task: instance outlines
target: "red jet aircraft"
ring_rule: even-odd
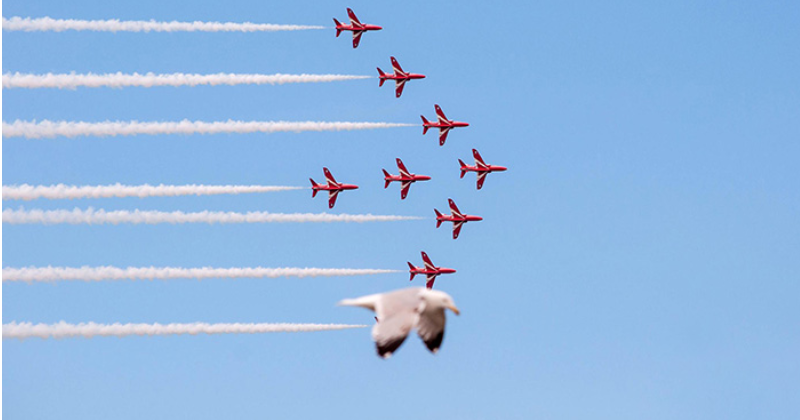
[[[393,74],[386,74],[379,68],[377,69],[379,74],[379,86],[382,86],[386,80],[395,80],[396,84],[396,97],[399,98],[402,94],[404,85],[408,80],[415,79],[422,79],[426,77],[425,75],[412,73],[404,72],[395,58],[392,55],[391,61],[394,72]]]
[[[328,191],[329,195],[329,208],[333,208],[335,204],[338,193],[344,190],[351,190],[358,189],[358,185],[337,183],[334,178],[326,166],[323,169],[327,184],[317,184],[314,180],[310,178],[312,186],[312,197],[316,196],[317,192],[321,190]]]
[[[401,159],[397,158],[396,160],[399,171],[399,175],[390,175],[384,168],[383,171],[385,178],[385,189],[389,186],[392,181],[397,181],[401,182],[401,199],[405,199],[412,183],[419,181],[426,181],[431,179],[430,176],[411,174],[406,168]]]
[[[347,10],[351,25],[345,25],[340,23],[337,19],[333,19],[336,25],[336,37],[339,37],[342,31],[353,31],[353,48],[357,48],[361,37],[364,32],[382,30],[382,27],[376,25],[362,24],[351,9],[347,7]]]
[[[459,159],[460,168],[461,172],[460,177],[463,178],[466,172],[470,171],[472,172],[476,172],[477,176],[477,188],[479,191],[482,187],[485,179],[488,174],[492,172],[499,172],[506,171],[507,167],[485,164],[477,149],[472,149],[473,154],[475,161],[475,166],[466,165],[463,161]]]
[[[436,277],[442,274],[456,273],[455,269],[434,266],[433,264],[425,252],[421,252],[422,258],[424,262],[424,267],[417,267],[409,262],[407,263],[410,269],[409,271],[411,275],[410,280],[414,279],[415,275],[420,274],[426,275],[427,279],[426,288],[432,289]]]
[[[453,128],[460,127],[468,127],[469,123],[450,120],[448,120],[441,109],[438,104],[435,104],[435,109],[438,121],[436,123],[428,121],[425,117],[421,115],[421,118],[423,122],[423,136],[429,128],[439,128],[439,138],[440,146],[444,145],[449,131]]]
[[[457,239],[464,223],[471,221],[480,221],[484,219],[479,216],[471,215],[467,215],[460,212],[452,199],[448,199],[451,212],[450,216],[441,214],[436,208],[435,210],[437,222],[436,227],[439,228],[442,222],[453,222],[453,239]]]

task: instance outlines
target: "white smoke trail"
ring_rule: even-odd
[[[3,339],[22,339],[38,337],[43,339],[54,338],[72,338],[76,337],[91,338],[97,336],[110,336],[123,337],[132,335],[147,336],[214,334],[253,334],[283,332],[307,332],[341,330],[368,327],[364,325],[332,324],[261,323],[219,323],[215,324],[201,323],[180,323],[160,324],[128,323],[100,324],[92,322],[76,324],[70,324],[63,321],[53,324],[35,324],[28,322],[13,322],[3,325],[2,330]]]
[[[173,224],[195,223],[220,224],[243,223],[290,223],[375,222],[417,220],[422,218],[410,216],[361,214],[289,213],[249,212],[245,213],[227,212],[215,212],[207,211],[188,213],[180,211],[169,212],[136,210],[132,211],[122,210],[115,211],[95,210],[91,208],[84,210],[76,208],[72,210],[42,210],[38,209],[28,210],[21,208],[17,210],[3,209],[2,222],[10,224],[43,224],[47,225],[60,224],[152,224],[168,223]]]
[[[13,31],[49,31],[60,32],[69,30],[80,31],[123,32],[265,32],[325,29],[323,26],[268,24],[221,22],[205,22],[201,21],[187,22],[172,21],[168,22],[151,21],[121,21],[116,19],[98,20],[54,19],[49,17],[37,18],[30,18],[12,17],[8,19],[2,17],[2,30]]]
[[[230,74],[223,73],[211,74],[190,74],[178,73],[168,74],[140,73],[126,74],[119,72],[106,74],[54,74],[50,73],[40,74],[7,73],[2,76],[2,88],[26,88],[30,89],[47,88],[74,89],[78,87],[110,87],[114,88],[131,87],[146,87],[163,86],[234,85],[250,84],[261,85],[265,84],[274,85],[279,85],[291,83],[316,83],[368,79],[373,76],[326,74],[317,75],[311,74]]]
[[[162,184],[153,186],[148,184],[135,186],[118,184],[99,186],[73,186],[61,184],[47,186],[42,184],[36,186],[27,184],[6,186],[2,187],[2,200],[32,200],[41,198],[50,199],[108,198],[113,197],[121,198],[126,197],[155,197],[197,195],[195,196],[208,195],[258,193],[285,191],[307,189],[306,187],[253,185],[166,185]]]
[[[266,268],[262,267],[218,268],[209,267],[195,268],[167,267],[131,267],[123,268],[110,266],[90,267],[48,267],[2,268],[2,282],[43,282],[66,281],[83,281],[90,282],[112,280],[145,280],[196,279],[223,278],[234,279],[243,278],[318,277],[328,277],[374,275],[399,272],[395,270],[375,269],[302,268]]]
[[[2,122],[2,137],[24,137],[29,139],[52,138],[59,136],[71,137],[86,136],[94,136],[98,137],[115,136],[174,134],[189,134],[250,133],[259,132],[263,133],[319,131],[339,131],[360,130],[414,126],[414,124],[375,122],[316,122],[312,121],[300,122],[272,121],[238,121],[234,120],[210,122],[184,120],[175,122],[106,121],[97,123],[66,121],[54,121],[44,120],[40,122],[16,120],[12,123]]]

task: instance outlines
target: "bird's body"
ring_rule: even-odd
[[[446,318],[444,309],[449,309],[458,315],[459,311],[448,294],[440,291],[423,288],[408,288],[385,293],[370,295],[352,299],[341,300],[338,305],[363,307],[376,312],[376,323],[371,333],[379,355],[384,358],[388,358],[404,341],[412,329],[416,329],[418,334],[431,352],[436,353],[442,343]]]

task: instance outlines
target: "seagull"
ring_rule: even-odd
[[[460,312],[449,295],[441,291],[422,288],[406,288],[385,293],[369,295],[352,299],[345,299],[339,302],[338,306],[357,306],[369,309],[376,313],[376,323],[372,330],[372,337],[376,344],[378,355],[385,359],[390,357],[402,344],[412,329],[416,328],[418,334],[431,352],[435,354],[442,344],[445,324],[445,309],[450,309],[458,316]]]

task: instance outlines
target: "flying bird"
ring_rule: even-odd
[[[382,27],[375,25],[361,23],[351,9],[347,7],[348,16],[351,23],[350,25],[340,23],[337,19],[333,19],[336,26],[336,36],[338,38],[342,31],[351,31],[353,34],[353,47],[354,49],[358,47],[361,37],[364,32],[382,30]]]
[[[369,309],[376,313],[376,323],[372,330],[372,337],[376,344],[378,355],[384,359],[390,357],[402,344],[412,329],[416,329],[418,334],[431,352],[435,354],[442,344],[446,319],[445,309],[451,309],[456,315],[460,313],[450,296],[444,292],[422,288],[407,288],[385,293],[370,295],[352,299],[346,299],[339,302],[339,306],[357,306]]]

